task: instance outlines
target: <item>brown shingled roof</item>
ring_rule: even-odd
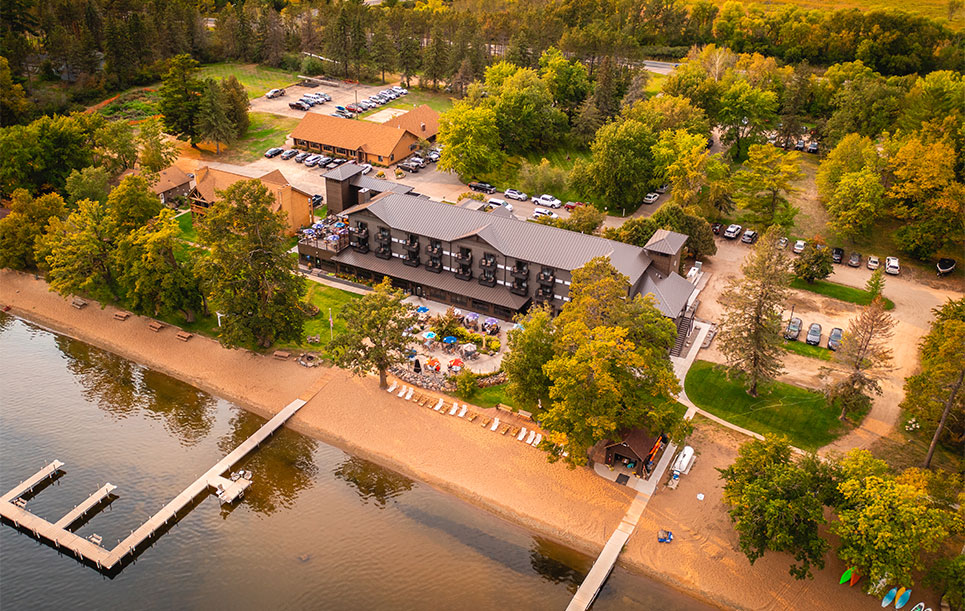
[[[306,113],[291,135],[293,139],[323,144],[354,151],[359,150],[372,154],[389,157],[395,149],[406,132],[404,129],[370,122],[333,117],[317,113]]]
[[[172,189],[190,183],[190,178],[183,170],[173,165],[159,172],[159,179],[157,183],[152,185],[152,189],[156,194],[160,194]]]
[[[406,129],[420,138],[428,139],[437,135],[439,128],[439,114],[427,105],[423,104],[406,113],[386,122],[385,125]]]

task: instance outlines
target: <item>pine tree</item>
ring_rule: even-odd
[[[377,70],[381,71],[381,77],[382,83],[385,83],[385,73],[394,69],[398,58],[396,50],[390,38],[388,29],[385,23],[381,22],[373,33],[370,45],[370,55]]]
[[[160,99],[159,108],[163,116],[163,123],[166,131],[181,140],[188,140],[195,147],[198,135],[197,126],[197,118],[200,96],[203,85],[197,78],[199,63],[188,55],[183,54],[170,59],[168,72],[164,76],[159,92]]]
[[[198,110],[196,125],[196,133],[202,138],[216,143],[216,154],[220,154],[220,143],[231,143],[237,135],[236,126],[229,115],[229,108],[223,89],[212,79],[206,79]]]
[[[436,33],[433,37],[431,43],[424,49],[423,70],[424,76],[428,79],[433,89],[437,86],[438,81],[445,79],[449,58],[449,46],[447,41],[440,34]]]
[[[402,79],[407,87],[409,87],[411,78],[421,66],[422,62],[421,50],[419,41],[409,31],[403,32],[399,47],[398,58]]]
[[[248,111],[250,107],[250,103],[246,89],[234,75],[231,75],[221,81],[220,84],[226,105],[226,111],[229,117],[235,126],[235,133],[238,138],[242,138],[247,132],[250,123],[249,118]]]

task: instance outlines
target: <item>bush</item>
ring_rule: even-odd
[[[471,371],[468,367],[464,367],[461,372],[454,377],[456,386],[456,391],[460,397],[467,400],[471,398],[478,391],[477,380],[477,375]]]
[[[280,60],[280,67],[285,70],[293,72],[297,72],[300,71],[302,64],[302,56],[297,53],[285,53]]]
[[[471,199],[479,201],[485,201],[485,195],[481,193],[475,192],[464,192],[457,197],[457,202],[461,201],[464,199]]]
[[[315,76],[324,73],[325,65],[321,60],[307,55],[301,62],[301,71],[304,76]]]
[[[523,162],[519,171],[519,179],[524,189],[531,193],[561,193],[566,188],[568,174],[564,169],[553,166],[548,159],[543,158],[539,164],[535,165],[525,161]]]

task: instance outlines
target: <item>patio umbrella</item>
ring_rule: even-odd
[[[471,343],[467,343],[462,346],[462,348],[463,352],[467,354],[475,352],[477,350],[477,346],[475,344]]]
[[[459,358],[455,358],[450,361],[449,364],[450,367],[464,367],[465,364],[464,364],[463,360]]]
[[[454,344],[458,341],[456,337],[452,336],[446,336],[442,341],[447,344]]]
[[[427,331],[422,335],[427,339],[431,339],[429,340],[436,339],[437,335],[436,333],[431,331]]]
[[[494,318],[490,317],[485,320],[485,324],[488,325],[494,325],[498,324],[498,320]]]
[[[427,362],[426,366],[429,368],[438,369],[440,365],[440,361],[436,358],[432,358]]]
[[[339,222],[335,223],[335,225],[336,228],[341,228],[346,227],[346,224],[343,222]]]
[[[466,319],[472,321],[473,321],[477,320],[479,316],[476,312],[471,312],[466,315]]]
[[[313,227],[316,229],[321,229],[324,227],[323,223],[319,222],[318,222],[313,225]]]
[[[416,308],[416,312],[421,314],[423,313],[427,313],[430,309],[425,306],[420,306]]]

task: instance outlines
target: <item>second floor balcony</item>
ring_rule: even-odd
[[[379,258],[389,260],[392,258],[392,253],[391,248],[385,246],[381,246],[376,249],[375,255]]]
[[[461,264],[471,264],[472,260],[472,253],[468,251],[464,251],[454,255],[454,259]]]
[[[478,281],[480,285],[491,287],[495,286],[496,282],[495,275],[491,274],[484,274],[478,277]]]
[[[455,270],[455,274],[456,278],[467,281],[472,279],[472,269],[468,266],[461,266]]]
[[[528,266],[514,266],[510,271],[510,275],[514,278],[522,280],[528,279],[529,275],[529,270]]]
[[[414,267],[418,267],[420,264],[420,260],[417,254],[416,256],[408,256],[403,259],[403,264],[407,266]]]
[[[442,255],[442,250],[441,245],[429,243],[426,247],[426,252],[428,255],[437,257]]]
[[[516,295],[525,296],[529,294],[529,288],[527,282],[514,282],[510,287],[510,292]]]
[[[413,241],[407,241],[405,244],[405,249],[409,252],[418,253],[420,246],[418,240]]]
[[[480,261],[480,267],[484,269],[495,269],[496,265],[496,261],[495,257],[483,257]]]

